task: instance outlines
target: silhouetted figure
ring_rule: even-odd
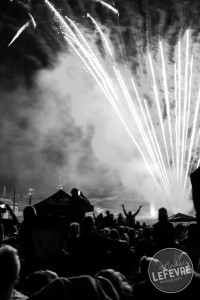
[[[32,232],[33,229],[36,225],[37,216],[36,209],[33,207],[35,206],[28,206],[24,208],[23,214],[23,218],[24,218],[19,231],[18,240],[22,248],[26,253],[28,256],[29,251],[31,251],[33,247],[33,243]]]
[[[168,217],[167,210],[166,208],[160,208],[158,211],[158,218],[159,222],[155,223],[153,229],[153,238],[155,245],[156,251],[158,251],[164,248],[173,247],[175,247],[176,246],[174,241],[175,235],[175,230],[173,224],[168,221]]]
[[[114,219],[114,215],[109,212],[111,211],[107,210],[106,212],[106,216],[104,218],[104,226],[107,227],[111,228],[114,227],[115,224]]]
[[[21,299],[25,299],[26,297],[23,298],[23,295],[15,290],[14,289],[15,284],[17,279],[18,279],[20,268],[20,262],[16,249],[10,246],[6,245],[0,248],[0,299],[2,300],[19,299],[21,295]]]
[[[109,237],[112,239],[116,240],[120,240],[120,236],[118,231],[116,229],[112,229],[110,232]]]
[[[129,242],[129,238],[127,232],[126,234],[124,226],[119,226],[118,229],[119,234],[120,238],[120,240],[123,240]]]
[[[76,243],[77,238],[80,233],[80,225],[77,223],[74,222],[70,224],[69,229],[69,233],[67,237],[66,242],[67,249],[70,254],[73,253],[74,253],[75,249]]]
[[[155,249],[152,236],[152,232],[151,228],[146,227],[145,229],[144,227],[142,234],[142,238],[136,243],[135,248],[136,259],[136,263],[139,264],[140,258],[144,256],[151,257],[154,255]]]
[[[129,228],[128,232],[129,242],[131,247],[135,247],[136,241],[137,241],[136,234],[135,230],[133,228]]]
[[[96,232],[94,225],[94,220],[89,216],[84,218],[80,225],[81,225],[81,230],[80,234],[77,238],[76,247],[74,248],[77,259],[77,263],[79,268],[81,268],[83,272],[86,272],[90,274],[99,270],[103,268],[103,267],[107,267],[108,261],[108,251],[124,248],[124,242],[126,248],[127,243],[125,242],[110,239],[101,235]]]
[[[86,300],[109,300],[107,299],[119,300],[119,298],[113,298],[114,294],[112,292],[112,298],[108,297],[105,293],[99,281],[90,276],[86,275],[81,276],[65,278],[60,278],[56,279],[44,288],[40,290],[29,298],[29,300]]]
[[[106,270],[102,270],[94,276],[98,278],[99,276],[107,279],[111,282],[118,294],[120,300],[124,300],[133,299],[132,296],[132,288],[128,282],[126,278],[123,274],[112,269],[108,269]]]
[[[117,226],[124,226],[125,224],[125,220],[122,214],[123,213],[119,213],[117,220]]]
[[[37,271],[30,274],[26,277],[23,283],[23,293],[29,296],[33,295],[33,294],[46,286],[53,281],[58,278],[58,275],[56,273],[49,270],[39,270],[41,271]]]
[[[85,213],[91,211],[93,211],[93,207],[88,199],[84,196],[82,192],[75,188],[74,187],[71,191],[72,199],[70,199],[69,204],[69,208],[68,206],[69,211],[70,223],[73,222],[78,222],[78,223],[85,217]]]
[[[104,226],[104,218],[102,213],[100,213],[96,216],[94,212],[93,215],[95,221],[95,225],[97,229],[102,229]]]
[[[182,245],[184,246],[187,253],[192,261],[195,272],[196,271],[198,270],[200,255],[200,245],[199,238],[198,225],[196,224],[190,224],[188,228],[188,237],[181,242]]]
[[[130,210],[127,214],[127,212],[124,205],[122,205],[123,211],[126,217],[126,225],[132,228],[136,227],[135,226],[135,217],[137,216],[141,209],[142,205],[139,206],[138,210],[134,213],[133,214]]]

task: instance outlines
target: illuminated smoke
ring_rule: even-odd
[[[142,120],[142,126],[151,124],[147,114],[148,108],[163,158],[160,157],[159,150],[151,127],[152,138],[147,134],[148,128],[145,133],[149,140],[141,138],[142,128],[134,127],[132,134],[144,152],[149,143],[153,149],[152,164],[148,157],[148,163],[158,184],[162,186],[162,193],[158,192],[137,150],[129,140],[115,115],[105,102],[105,97],[89,75],[85,71],[81,62],[75,57],[71,47],[64,39],[56,23],[42,1],[37,1],[28,7],[37,25],[35,29],[29,28],[18,38],[6,54],[7,68],[2,71],[3,86],[11,88],[15,91],[10,98],[10,110],[15,107],[12,121],[4,118],[3,134],[9,141],[9,134],[14,128],[17,114],[20,122],[23,114],[26,120],[25,125],[34,138],[24,135],[24,145],[30,138],[30,144],[41,159],[36,155],[32,163],[27,157],[24,169],[30,168],[27,178],[32,176],[34,165],[45,174],[40,182],[46,182],[53,176],[51,183],[62,174],[69,186],[77,179],[77,183],[89,189],[89,182],[99,170],[94,184],[94,191],[101,190],[105,196],[107,191],[115,191],[117,186],[125,186],[141,195],[157,208],[161,203],[176,211],[165,192],[177,180],[178,172],[185,181],[185,170],[196,166],[198,161],[198,146],[194,146],[197,136],[197,130],[193,131],[195,118],[194,109],[198,95],[198,79],[198,17],[199,5],[197,1],[191,3],[169,2],[166,6],[166,1],[134,1],[125,5],[120,1],[115,1],[115,7],[119,12],[119,19],[99,3],[84,1],[64,1],[54,1],[55,6],[62,9],[62,15],[67,16],[74,21],[94,50],[101,64],[112,79],[111,68],[113,61],[108,59],[104,42],[98,32],[94,33],[94,28],[90,20],[86,17],[88,12],[100,26],[108,42],[118,66],[115,70],[115,76],[125,84],[141,118],[142,114],[131,80],[135,83],[147,120]],[[191,29],[189,56],[194,55],[192,85],[187,87],[188,100],[191,93],[190,116],[189,121],[186,106],[181,114],[179,107],[179,84],[182,88],[184,104],[185,78],[189,84],[191,64],[187,69],[179,69],[177,44],[181,49],[181,65],[185,61],[186,37],[185,32],[189,24]],[[151,54],[159,96],[161,119],[158,118],[158,108],[155,104],[155,88],[152,88],[152,74],[147,53]],[[81,149],[86,138],[84,152],[88,154],[84,167],[88,176],[79,171],[84,161],[79,154],[71,156],[74,147]],[[24,20],[16,27],[13,21],[6,47],[17,29],[30,19],[29,14],[24,12]],[[12,153],[10,158],[13,165],[13,177],[25,178],[24,171],[19,177],[17,167],[21,168],[21,161],[16,162]],[[174,94],[174,61],[176,61],[176,102]],[[167,75],[167,88],[161,74],[161,66],[164,73],[164,63]],[[2,104],[4,116],[10,116],[10,111],[7,106]],[[120,99],[127,93],[125,89],[119,93],[112,90]],[[182,210],[188,210],[192,204],[185,201]],[[133,128],[135,123],[127,117],[128,128]],[[183,159],[184,155],[191,156],[192,165]],[[67,128],[71,131],[73,138],[68,140]],[[164,61],[161,56],[160,42],[162,40]],[[177,197],[181,203],[183,202],[178,188]],[[167,148],[162,142],[165,133]],[[193,138],[194,143],[191,152],[190,142]],[[25,95],[24,102],[20,100],[21,94]],[[164,133],[160,132],[163,119]],[[50,151],[50,156],[44,159],[47,151]],[[176,160],[173,156],[174,152],[179,153]],[[131,103],[127,97],[127,104],[131,108]],[[124,117],[128,111],[122,108]],[[28,87],[27,93],[23,91],[24,86]],[[169,91],[169,100],[164,85]],[[169,107],[172,114],[169,121]],[[168,158],[163,154],[168,150]],[[184,154],[182,148],[189,150]],[[59,118],[62,113],[67,117]],[[187,135],[189,144],[185,144]],[[101,181],[103,173],[106,179]],[[183,72],[188,69],[188,76]],[[19,99],[15,105],[14,98]],[[189,187],[186,181],[186,192]],[[55,171],[47,171],[52,167]],[[88,167],[92,165],[92,173]],[[37,183],[37,176],[39,172],[34,177]],[[172,133],[170,137],[170,122]],[[71,152],[67,146],[71,145]],[[107,187],[103,189],[107,181]]]

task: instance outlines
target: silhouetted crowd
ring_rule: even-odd
[[[34,206],[27,206],[24,210],[22,224],[17,222],[14,234],[6,235],[2,221],[0,228],[0,300],[16,299],[45,300],[85,300],[101,300],[140,299],[152,297],[153,299],[175,297],[184,299],[196,296],[199,291],[200,279],[199,269],[200,247],[198,227],[196,223],[188,225],[179,224],[175,226],[169,221],[166,208],[158,209],[158,222],[151,226],[138,223],[135,219],[142,206],[141,205],[135,213],[127,212],[122,204],[122,212],[116,217],[108,210],[105,215],[101,213],[97,215],[93,212],[90,217],[81,215],[80,222],[77,216],[69,225],[63,217],[54,218],[50,216],[38,217]],[[166,248],[175,248],[185,251],[192,261],[194,269],[194,276],[187,288],[180,292],[172,294],[163,293],[154,287],[150,281],[148,274],[149,263],[156,252]]]

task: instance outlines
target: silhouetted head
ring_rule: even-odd
[[[159,261],[151,257],[143,256],[142,256],[139,263],[139,270],[141,274],[144,278],[149,278],[148,271],[149,266],[151,261],[155,261],[154,262],[159,264]]]
[[[26,294],[26,295],[30,296],[44,287],[48,284],[55,280],[58,276],[56,273],[48,270],[42,271],[44,270],[39,270],[41,271],[37,271],[28,275],[25,280],[23,285],[23,289]]]
[[[80,225],[78,223],[74,222],[70,224],[69,228],[69,232],[70,236],[74,236],[74,237],[78,236],[78,235],[80,231]]]
[[[143,237],[146,239],[150,238],[152,236],[152,232],[151,228],[147,227],[143,229]]]
[[[128,213],[129,216],[132,216],[132,212],[130,210]]]
[[[158,212],[158,220],[161,221],[168,221],[168,216],[167,209],[163,207],[159,209]]]
[[[0,248],[0,299],[2,298],[3,299],[5,297],[1,296],[12,292],[15,283],[18,278],[20,269],[20,261],[16,249],[10,246],[6,245]]]
[[[79,196],[79,190],[76,188],[72,188],[71,192],[70,192],[72,196],[72,197],[76,197]]]
[[[106,216],[110,216],[110,211],[108,209],[106,212]]]
[[[136,237],[136,233],[134,229],[133,228],[129,228],[128,233],[129,239],[131,239],[131,240],[135,238]]]
[[[110,236],[109,236],[111,239],[118,240],[120,239],[119,233],[116,229],[112,229],[110,232]]]
[[[112,269],[106,269],[108,270],[103,270],[96,274],[95,273],[95,277],[101,276],[107,279],[111,282],[118,294],[120,299],[132,299],[132,288],[129,284],[125,276],[119,272]]]
[[[83,220],[82,220],[80,225],[81,229],[81,232],[84,233],[90,233],[94,231],[94,222],[92,217],[90,216],[85,217]]]
[[[37,215],[37,214],[36,210],[34,206],[28,206],[24,208],[23,213],[24,221],[27,222],[32,222],[30,221],[34,220]]]
[[[125,231],[124,226],[120,226],[119,225],[118,230],[120,236],[123,235],[124,235]]]

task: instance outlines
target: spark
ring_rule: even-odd
[[[87,49],[85,49],[83,44],[79,41],[75,35],[71,30],[68,25],[60,14],[48,0],[44,0],[55,15],[63,27],[63,32],[65,39],[69,41],[70,44],[78,55],[82,60],[89,71],[98,83],[103,90],[109,101],[117,114],[130,137],[133,142],[141,155],[148,170],[159,189],[161,188],[153,173],[149,165],[149,163],[143,151],[132,134],[130,129],[126,123],[122,115],[117,107],[115,100],[115,96],[113,99],[113,95],[117,95],[108,77],[102,69],[98,60],[94,55],[90,47],[89,54]],[[73,27],[76,28],[76,24],[73,24]],[[87,41],[83,43],[87,46]],[[122,84],[121,86],[122,90],[123,88]],[[76,47],[78,46],[79,50]],[[84,38],[82,35],[82,39]],[[78,33],[78,28],[77,31]]]
[[[107,8],[119,17],[119,11],[111,5],[105,2],[106,1],[98,0],[93,0],[93,2],[97,2],[102,4],[103,6]]]
[[[136,99],[132,97],[130,92],[116,62],[108,40],[101,27],[88,12],[87,16],[95,26],[95,30],[99,33],[112,66],[112,72],[114,72],[114,77],[109,74],[101,63],[91,46],[74,21],[67,17],[63,18],[62,16],[48,0],[44,1],[53,13],[61,28],[62,33],[66,41],[71,47],[74,53],[79,57],[87,71],[89,72],[104,94],[122,123],[128,135],[140,154],[148,171],[159,190],[164,190],[169,199],[174,199],[173,190],[173,185],[175,185],[180,196],[179,208],[182,200],[188,198],[191,187],[187,188],[187,181],[190,167],[193,162],[192,158],[192,153],[196,154],[200,137],[200,129],[194,151],[194,144],[198,122],[198,116],[200,108],[200,86],[195,101],[196,107],[193,118],[192,129],[189,143],[187,143],[191,109],[192,107],[191,102],[193,71],[193,56],[189,57],[190,44],[189,43],[189,31],[186,31],[186,53],[184,61],[185,65],[185,71],[182,67],[183,63],[180,39],[177,44],[177,62],[174,63],[174,90],[173,94],[174,100],[174,112],[170,106],[170,96],[166,61],[162,41],[159,42],[158,52],[160,53],[162,73],[161,74],[167,112],[167,128],[165,128],[165,121],[163,118],[157,79],[155,75],[154,63],[150,52],[147,53],[148,63],[150,66],[150,74],[153,80],[153,94],[155,101],[156,110],[159,121],[159,126],[161,130],[161,139],[160,143],[156,130],[156,126],[153,122],[153,116],[150,112],[146,100],[142,101],[133,78],[131,80]],[[137,132],[141,138],[139,142],[134,133],[134,129],[129,125],[127,115],[123,114],[128,107],[128,114],[137,126]],[[168,171],[174,171],[176,176],[176,180],[175,184],[171,182]],[[175,137],[173,138],[173,116],[175,119]],[[168,132],[169,133],[169,147],[167,143]],[[103,1],[93,0],[102,4]],[[200,163],[200,158],[197,164],[197,167]],[[139,108],[135,105],[139,104]],[[152,169],[152,162],[154,167]]]
[[[33,14],[28,13],[33,25],[34,30],[35,29],[37,25],[33,16],[31,15]]]
[[[25,29],[29,27],[30,23],[30,21],[29,21],[25,23],[17,32],[9,44],[8,47],[10,47],[14,42],[22,33]]]
[[[186,115],[187,101],[188,83],[187,85],[188,77],[188,57],[189,39],[189,30],[187,30],[186,35],[186,53],[185,70],[185,79],[184,86],[185,84],[184,95],[184,101],[183,114],[183,118],[182,135],[182,140],[181,145],[182,149],[181,160],[181,178],[182,176],[184,166],[185,150],[185,138],[186,122]]]
[[[143,118],[145,122],[148,132],[149,137],[153,147],[152,149],[159,163],[155,162],[156,167],[158,170],[159,175],[168,193],[169,184],[167,176],[165,171],[165,167],[163,162],[161,152],[158,143],[155,142],[155,137],[157,141],[157,137],[152,135],[150,127],[148,123],[147,114],[145,114],[145,112],[143,108],[142,103],[135,85],[133,78],[131,78],[131,80],[139,105],[142,112]],[[153,126],[151,120],[150,121],[150,122],[153,128]],[[154,131],[154,128],[153,129]]]
[[[178,110],[177,93],[177,66],[175,62],[174,67],[174,92],[175,108],[175,133],[176,149],[176,165],[177,180],[178,182],[179,174],[179,160],[178,143]]]
[[[165,147],[166,154],[167,158],[168,166],[170,168],[169,156],[168,151],[166,139],[164,128],[164,126],[162,116],[161,110],[160,103],[159,99],[157,86],[155,78],[155,74],[152,61],[151,55],[152,54],[148,53],[149,57],[150,66],[152,74],[153,80],[154,85],[153,86],[157,108],[159,118],[161,127],[162,134]]]
[[[174,166],[174,153],[172,137],[172,127],[171,123],[170,108],[169,98],[168,94],[169,94],[167,82],[167,78],[165,62],[163,51],[162,42],[160,41],[159,43],[161,55],[162,65],[163,83],[164,87],[164,91],[166,103],[167,108],[168,126],[170,138],[171,149],[172,157],[172,163]]]
[[[95,25],[97,32],[99,32],[101,36],[103,41],[104,41],[106,48],[111,57],[113,56],[112,53],[112,52],[109,46],[108,42],[103,33],[100,27],[94,19],[89,13],[87,13],[87,17],[91,19],[92,23]]]

